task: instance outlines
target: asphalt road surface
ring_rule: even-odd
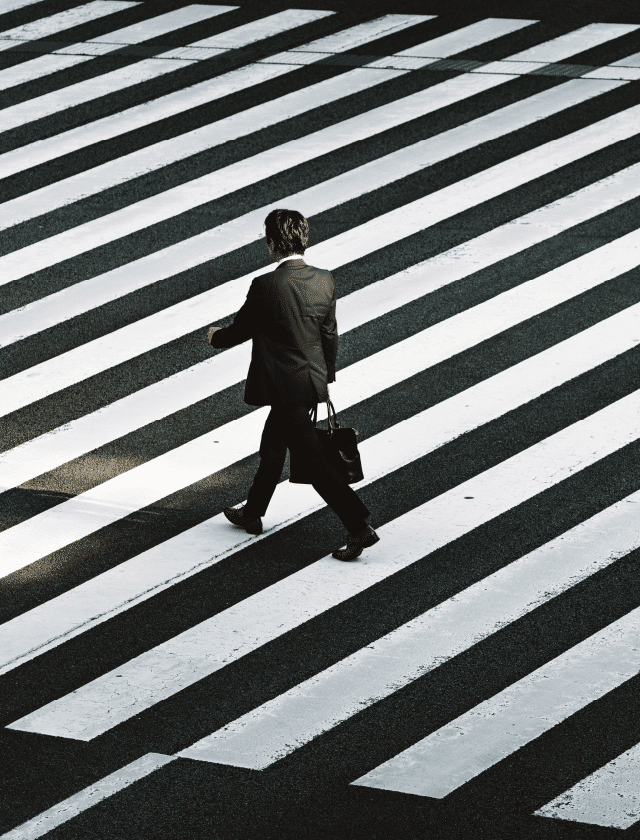
[[[530,839],[586,840],[640,837],[640,226],[640,6],[635,2],[342,2],[191,4],[186,0],[0,0],[0,840],[175,840]],[[341,426],[357,429],[364,479],[354,485],[381,540],[351,564],[332,559],[347,532],[311,486],[289,483],[289,458],[258,537],[229,524],[222,511],[244,503],[259,461],[260,434],[269,409],[242,402],[251,344],[214,351],[204,341],[209,325],[229,326],[256,275],[269,269],[262,222],[274,206],[301,210],[312,226],[306,261],[334,272],[340,349],[331,395]]]

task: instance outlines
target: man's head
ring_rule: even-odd
[[[305,217],[297,211],[284,209],[275,209],[269,213],[265,220],[265,227],[267,247],[273,258],[277,260],[294,255],[303,255],[308,245],[309,233],[309,225]]]

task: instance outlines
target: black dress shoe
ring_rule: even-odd
[[[245,505],[239,508],[226,508],[223,512],[227,519],[235,525],[242,527],[250,534],[261,535],[263,531],[262,521],[260,517],[256,517],[252,519],[247,519],[244,514]]]
[[[362,552],[363,548],[372,546],[380,540],[379,536],[368,524],[365,529],[357,535],[348,537],[346,548],[334,551],[332,556],[337,559],[344,561],[348,561],[355,560]]]

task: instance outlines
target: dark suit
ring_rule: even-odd
[[[314,488],[334,511],[352,534],[360,531],[369,512],[354,491],[326,461],[309,414],[314,405],[328,398],[327,383],[334,382],[338,342],[335,285],[331,272],[310,266],[300,257],[284,261],[272,272],[258,276],[253,280],[245,302],[229,327],[216,330],[211,339],[211,346],[218,348],[233,347],[251,338],[253,342],[251,361],[245,387],[244,402],[253,406],[272,405],[264,428],[260,449],[261,463],[248,496],[246,509],[248,516],[263,516],[280,478],[288,447],[292,457],[307,467]]]

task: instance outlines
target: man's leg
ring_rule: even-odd
[[[312,478],[312,486],[340,519],[350,534],[355,535],[361,532],[366,525],[365,520],[371,513],[352,488],[341,477],[335,468],[328,463],[309,414],[310,405],[290,406],[283,414],[283,424],[286,429],[286,441],[290,450],[299,463],[305,463]]]
[[[287,445],[282,430],[281,416],[276,406],[272,406],[264,427],[259,451],[260,457],[260,465],[248,495],[244,511],[248,519],[264,516],[282,473],[286,457]]]

